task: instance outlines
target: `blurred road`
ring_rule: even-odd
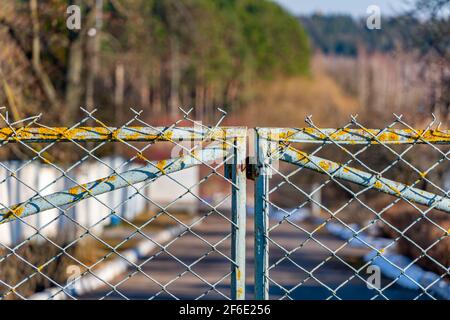
[[[80,297],[86,299],[98,299],[104,297],[111,299],[121,299],[125,296],[130,299],[166,299],[176,297],[180,299],[194,299],[199,297],[209,299],[222,299],[222,295],[229,296],[230,285],[228,256],[230,251],[230,238],[225,239],[229,233],[229,224],[223,217],[211,215],[201,224],[193,229],[202,239],[190,233],[175,241],[168,249],[168,253],[164,252],[155,256],[144,257],[140,262],[142,271],[130,276],[136,268],[130,267],[128,275],[124,274],[113,282],[120,294],[116,292],[110,287],[105,287],[90,294]],[[363,280],[356,277],[350,267],[333,257],[314,271],[312,276],[300,286],[296,286],[309,275],[304,270],[311,271],[330,256],[330,252],[316,242],[310,240],[284,260],[271,270],[270,276],[273,281],[270,287],[271,299],[283,298],[286,292],[282,288],[290,290],[289,297],[293,299],[325,299],[331,296],[330,289],[335,290],[340,284],[345,283],[335,294],[342,299],[370,299],[376,295],[376,291],[368,289]],[[284,254],[279,245],[291,251],[307,239],[307,235],[287,224],[282,224],[271,233],[271,237],[275,242],[270,245],[270,261],[271,265],[278,261]],[[247,231],[247,299],[253,299],[253,220],[249,217]],[[368,252],[363,249],[345,248],[339,251],[338,256],[355,267],[361,264],[361,256]],[[412,299],[420,293],[393,285],[383,292],[389,299]],[[315,239],[330,249],[335,250],[341,245],[341,241],[321,230]],[[218,245],[213,253],[207,242]],[[365,280],[370,275],[361,271],[360,276]],[[382,279],[382,285],[388,284],[390,280]],[[301,223],[306,229],[314,227]],[[191,272],[186,272],[187,266],[191,266]],[[320,282],[326,284],[329,288],[324,287]]]

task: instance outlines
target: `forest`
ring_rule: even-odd
[[[340,14],[323,15],[318,13],[310,16],[302,16],[298,19],[304,27],[310,39],[312,49],[315,53],[315,61],[318,68],[330,76],[342,87],[345,92],[358,99],[358,110],[375,126],[379,125],[375,120],[389,118],[392,112],[408,115],[411,119],[420,123],[429,119],[432,112],[444,122],[448,121],[450,106],[450,18],[446,13],[450,8],[450,2],[438,0],[418,0],[411,2],[415,5],[410,9],[393,16],[381,16],[381,30],[371,30],[366,27],[366,18]]]
[[[423,20],[414,12],[408,12],[395,16],[381,17],[382,30],[374,31],[366,28],[366,18],[355,18],[349,15],[341,14],[333,14],[327,15],[315,14],[308,16],[300,16],[299,20],[306,30],[312,42],[314,48],[326,54],[333,54],[347,56],[357,56],[362,47],[368,52],[372,53],[377,52],[389,53],[401,48],[407,50],[418,50],[423,53],[427,52],[434,49],[441,55],[448,54],[449,39],[450,33],[448,26],[448,18],[436,17],[432,17],[428,20]],[[422,7],[418,6],[417,10]]]
[[[270,79],[280,75],[303,75],[309,72],[310,49],[306,33],[296,19],[271,1],[262,0],[158,0],[64,1],[60,0],[42,1],[32,0],[26,1],[4,0],[0,12],[0,69],[3,87],[0,94],[0,105],[9,105],[12,117],[21,118],[46,110],[52,110],[52,121],[67,122],[77,119],[80,105],[89,110],[96,108],[112,123],[124,120],[123,107],[139,106],[153,114],[177,115],[179,106],[196,106],[197,117],[210,117],[217,106],[227,110],[241,106],[248,98],[247,90],[255,79]],[[81,8],[81,30],[70,30],[66,27],[67,7],[74,4]]]
[[[70,1],[4,0],[0,13],[0,78],[0,105],[8,108],[10,117],[17,120],[47,110],[46,119],[50,123],[67,124],[80,119],[82,106],[88,111],[95,109],[111,125],[121,124],[130,119],[129,108],[141,109],[154,119],[179,117],[179,107],[194,108],[196,118],[205,121],[216,118],[217,107],[235,114],[243,113],[233,124],[255,125],[302,121],[305,114],[313,111],[318,116],[332,112],[345,115],[357,108],[370,119],[381,119],[385,109],[412,115],[436,113],[447,117],[450,104],[449,47],[449,17],[443,13],[449,5],[447,0],[415,1],[410,11],[402,12],[395,16],[382,16],[382,30],[368,30],[364,19],[341,14],[301,16],[296,17],[271,0],[107,0]],[[81,30],[71,30],[66,26],[68,5],[77,5],[81,11]],[[278,119],[282,113],[272,114],[271,103],[291,114],[289,119]],[[286,103],[277,103],[285,95],[287,101],[292,101],[292,107],[285,107]]]

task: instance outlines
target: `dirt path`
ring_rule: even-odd
[[[210,299],[219,299],[229,295],[230,285],[230,265],[227,260],[230,252],[229,225],[225,219],[217,216],[210,216],[201,224],[193,229],[203,240],[192,234],[187,234],[170,245],[166,251],[154,256],[144,257],[140,262],[142,271],[130,276],[125,274],[114,281],[118,292],[106,287],[81,297],[85,299],[98,299],[106,296],[110,299],[122,299],[121,294],[130,299],[147,299],[151,298],[164,299],[176,297],[180,299],[194,299],[200,297]],[[334,289],[346,281],[345,285],[335,293],[342,299],[370,299],[376,292],[367,288],[363,280],[353,277],[354,273],[349,267],[334,257],[318,268],[313,273],[314,278],[310,278],[299,287],[294,288],[309,275],[305,271],[312,270],[330,256],[330,252],[316,242],[309,240],[298,250],[289,255],[290,260],[285,259],[272,269],[270,274],[273,281],[270,286],[271,298],[282,298],[286,292],[281,287],[288,290],[295,288],[289,295],[292,299],[326,299],[331,295],[331,291],[319,283],[321,282]],[[285,254],[278,246],[291,250],[297,247],[307,239],[307,235],[284,223],[276,229],[271,235],[275,242],[270,245],[270,261],[271,265],[280,260]],[[247,298],[251,299],[253,295],[253,220],[249,218],[247,232]],[[357,267],[361,262],[360,257],[368,251],[360,249],[344,248],[337,255]],[[384,293],[391,299],[410,299],[415,297],[418,292],[403,289],[393,285]],[[324,232],[320,232],[316,239],[333,251],[343,243]],[[211,246],[205,243],[216,244],[216,251],[211,252]],[[366,279],[369,275],[362,272],[360,276]],[[137,269],[133,267],[128,270],[130,274]],[[191,272],[186,272],[187,266],[191,268]],[[382,283],[386,284],[389,280],[383,279]]]

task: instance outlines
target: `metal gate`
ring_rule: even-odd
[[[47,127],[34,118],[12,124],[3,118],[7,125],[0,130],[2,148],[12,147],[29,157],[26,161],[2,162],[2,175],[0,184],[9,197],[1,199],[3,208],[0,212],[1,247],[0,264],[0,289],[3,299],[118,298],[183,298],[185,293],[180,288],[180,279],[198,288],[189,293],[189,298],[211,298],[242,299],[245,295],[245,209],[246,197],[245,180],[246,128],[208,127],[191,119],[186,111],[183,118],[169,127],[154,127],[140,119],[140,113],[122,127],[109,127],[86,110],[86,117],[74,126],[61,128]],[[226,191],[220,199],[208,200],[199,191],[199,186],[207,185],[213,179]],[[153,161],[148,159],[149,150],[162,143],[169,144],[170,157]],[[110,159],[104,154],[111,154],[112,150],[101,151],[111,142],[121,146],[128,159]],[[207,224],[224,226],[219,236],[207,236],[199,226]],[[182,173],[199,166],[198,176],[188,181]],[[210,263],[221,264],[220,271],[211,276],[208,270]],[[195,253],[175,249],[187,241]],[[70,161],[56,160],[57,155],[75,153]],[[134,285],[134,293],[127,289],[127,283],[139,278]],[[162,200],[154,200],[157,194],[170,195]],[[44,177],[43,171],[52,172],[52,178]],[[229,204],[231,215],[223,207],[224,202]],[[195,212],[187,208],[194,203],[196,207]],[[68,148],[61,150],[56,147],[64,144]],[[149,190],[155,185],[163,190]],[[84,126],[93,122],[97,126]],[[166,182],[157,184],[164,177]]]
[[[450,226],[449,171],[450,132],[432,124],[422,130],[413,129],[399,117],[384,129],[367,129],[354,118],[344,127],[333,129],[320,129],[308,118],[306,128],[253,128],[255,155],[247,151],[247,128],[221,126],[223,116],[214,126],[206,126],[190,118],[190,111],[183,111],[184,117],[169,127],[155,127],[143,120],[140,112],[121,127],[108,127],[91,112],[85,111],[85,119],[70,127],[48,127],[35,117],[12,123],[2,116],[5,125],[0,130],[0,156],[15,154],[23,160],[2,160],[0,178],[0,292],[3,299],[155,298],[271,299],[449,299],[449,234]],[[246,178],[254,179],[254,209],[247,200]],[[246,275],[246,260],[254,257],[254,287]],[[246,233],[254,224],[254,253],[246,250],[253,240]],[[164,144],[172,151],[169,156],[157,147]],[[149,155],[159,154],[159,160],[149,159]],[[119,152],[123,158],[110,157]],[[196,173],[190,176],[186,173],[194,169]]]
[[[320,129],[308,118],[309,127],[300,129],[292,128],[260,128],[256,130],[257,169],[255,183],[255,298],[260,299],[427,299],[450,298],[449,273],[449,226],[450,200],[448,196],[449,170],[449,132],[438,128],[432,130],[433,122],[424,130],[415,130],[399,117],[384,129],[367,129],[354,118],[346,126],[336,129]]]

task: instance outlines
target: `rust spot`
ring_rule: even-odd
[[[399,196],[401,196],[401,194],[400,190],[399,190],[393,185],[390,184],[387,186]]]
[[[118,139],[119,141],[119,129],[114,130],[111,134],[111,140],[117,141]]]
[[[172,132],[174,131],[168,131],[164,133],[162,137],[162,139],[169,141],[171,141],[174,133]]]
[[[14,208],[14,212],[16,216],[21,216],[23,213],[25,208],[23,206],[19,205],[18,207]]]
[[[3,217],[3,221],[4,219],[8,219],[16,217],[20,217],[23,213],[25,209],[23,205],[21,204],[13,206]]]
[[[313,232],[316,232],[323,228],[326,224],[326,222],[324,222],[318,226]]]
[[[210,134],[210,139],[213,140],[225,140],[227,139],[226,134],[227,133],[225,129],[223,128],[221,128],[217,130],[213,130],[211,136]],[[191,137],[192,141],[196,135],[194,132]],[[204,136],[203,137],[204,139]]]
[[[330,135],[330,139],[333,140],[346,140],[342,137],[348,134],[348,132],[344,129],[342,129]]]
[[[111,182],[116,180],[118,178],[114,175],[113,175],[109,177],[108,177],[103,181],[105,182]]]
[[[319,162],[320,169],[321,167],[324,171],[329,172],[331,168],[331,166],[332,166],[330,162],[325,160],[323,160]]]
[[[295,136],[295,131],[291,130],[287,130],[287,131],[280,132],[278,135],[278,137],[276,137],[275,138],[276,134],[273,135],[274,137],[270,137],[274,140],[281,140],[288,141],[294,134]]]
[[[384,132],[380,135],[377,137],[380,142],[388,142],[397,141],[401,138],[395,133],[390,131],[388,132]]]
[[[382,188],[382,183],[380,181],[376,181],[374,185],[375,188],[380,189]]]
[[[82,192],[82,188],[79,186],[75,186],[77,187],[70,188],[68,191],[69,194],[73,195],[77,195]]]
[[[309,159],[307,153],[303,152],[299,150],[293,149],[295,148],[289,148],[292,150],[297,154],[297,159],[301,162],[307,162]]]
[[[163,160],[159,161],[156,165],[156,166],[161,172],[161,173],[165,175],[166,174],[164,169],[165,169],[167,162],[167,160]]]
[[[314,129],[316,128],[307,127],[309,128],[303,128],[304,133],[311,135],[314,135],[316,130]]]

